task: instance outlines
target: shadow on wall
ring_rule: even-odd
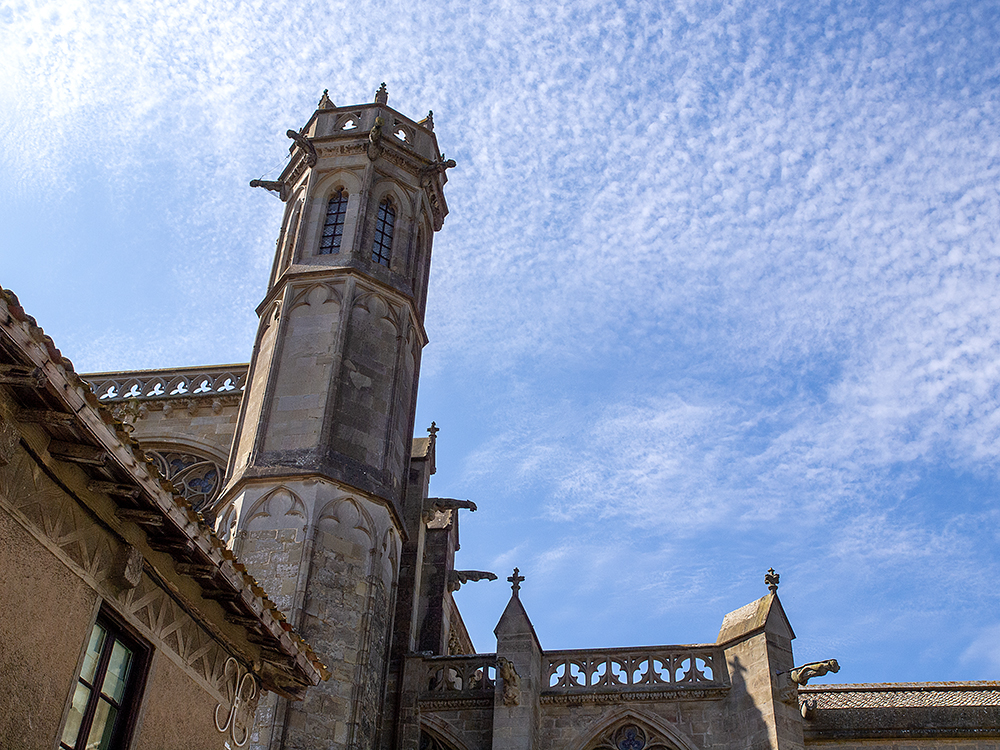
[[[728,737],[733,740],[731,747],[743,750],[769,750],[771,746],[767,723],[747,685],[747,674],[749,670],[743,664],[739,656],[734,656],[731,662],[730,671],[731,687],[725,702],[725,727]],[[769,673],[766,678],[770,680]]]

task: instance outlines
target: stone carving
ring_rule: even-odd
[[[318,103],[317,108],[320,109],[334,109],[336,105],[332,101],[329,97],[328,93],[328,89],[324,89],[322,96]]]
[[[837,673],[840,669],[839,662],[835,659],[830,659],[825,661],[809,663],[802,666],[793,668],[789,673],[791,681],[797,685],[806,685],[811,678],[825,675],[829,672]]]
[[[663,687],[699,686],[709,687],[723,685],[722,680],[716,677],[716,665],[725,663],[720,650],[697,648],[684,649],[643,648],[623,650],[604,650],[589,653],[581,651],[549,652],[545,684],[549,691],[620,691],[638,686]]]
[[[258,689],[254,677],[239,664],[236,659],[231,657],[226,660],[224,668],[226,683],[228,708],[222,701],[216,707],[214,717],[217,730],[224,734],[228,733],[237,747],[244,747],[248,742],[253,721]],[[220,712],[223,708],[226,712],[225,722],[220,722]]]
[[[387,105],[387,101],[388,97],[386,83],[382,82],[380,86],[375,95],[374,103],[383,105]]]
[[[131,545],[125,545],[116,558],[113,568],[112,579],[123,588],[135,588],[140,583],[143,567],[143,555],[137,548]]]
[[[488,580],[492,581],[498,579],[494,573],[486,571],[479,571],[465,570],[466,571],[453,570],[449,571],[448,586],[448,590],[453,592],[459,590],[462,584],[483,580]]]
[[[258,179],[250,180],[249,186],[253,188],[263,188],[269,191],[276,193],[282,202],[287,202],[289,194],[288,185],[280,181],[269,181]]]
[[[0,414],[0,466],[6,466],[13,458],[20,440],[20,435],[17,429]]]
[[[520,677],[517,672],[513,663],[504,657],[501,656],[497,658],[497,667],[499,676],[503,682],[502,704],[506,706],[516,706],[520,704],[521,689],[520,686]]]
[[[602,733],[597,739],[587,746],[593,750],[666,750],[673,745],[657,733],[643,727],[633,720],[623,724],[618,724]]]
[[[209,512],[220,490],[223,472],[220,466],[212,460],[185,452],[173,451],[146,450],[146,454],[152,458],[160,472],[168,481],[172,482],[179,492],[191,503],[194,510],[204,513]]]
[[[800,712],[804,720],[813,720],[817,706],[817,700],[804,699],[800,706]]]
[[[293,130],[290,129],[286,131],[286,136],[294,141],[304,153],[305,160],[309,167],[314,167],[318,161],[318,157],[314,146],[305,136]]]
[[[295,289],[294,296],[288,306],[288,313],[303,305],[324,304],[331,302],[337,305],[342,304],[345,285],[343,281],[333,282],[325,282],[315,283],[303,288]]]
[[[384,119],[380,116],[375,118],[374,124],[369,134],[368,157],[372,162],[377,159],[382,150],[382,128],[384,124]]]
[[[769,591],[773,594],[775,594],[779,585],[780,575],[771,567],[765,575],[764,581],[767,586]]]
[[[527,579],[523,576],[519,575],[519,568],[514,567],[512,576],[507,578],[508,582],[511,582],[512,594],[513,597],[518,597],[521,582]]]
[[[431,657],[424,660],[427,667],[425,686],[429,693],[478,691],[488,689],[493,689],[497,672],[496,659],[491,653],[486,655]]]

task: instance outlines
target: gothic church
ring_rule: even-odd
[[[384,83],[370,103],[337,107],[325,93],[304,127],[288,131],[291,158],[278,180],[251,182],[285,204],[272,271],[257,311],[260,321],[249,363],[80,375],[8,290],[0,300],[0,508],[4,609],[0,619],[0,669],[9,679],[0,710],[12,725],[0,730],[2,748],[203,748],[409,750],[799,750],[816,746],[835,750],[952,747],[1000,750],[1000,683],[808,684],[838,671],[836,659],[797,666],[791,647],[795,636],[777,595],[779,577],[769,570],[766,595],[723,616],[714,642],[619,649],[545,650],[518,595],[522,575],[510,574],[510,600],[496,627],[496,652],[476,655],[452,595],[460,586],[495,574],[456,568],[460,514],[476,510],[473,501],[434,497],[436,428],[412,438],[433,238],[448,214],[444,191],[451,162],[439,151],[432,115],[416,121],[390,107]]]

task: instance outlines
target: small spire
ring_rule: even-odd
[[[432,421],[431,426],[427,430],[429,435],[432,440],[436,440],[436,436],[440,429],[436,426],[436,422]]]
[[[518,597],[520,587],[520,583],[527,579],[524,577],[519,575],[519,568],[515,567],[513,570],[513,575],[508,577],[507,580],[512,583],[512,594],[514,597]]]
[[[335,108],[335,104],[330,99],[328,95],[328,89],[324,89],[322,96],[317,105],[318,109],[330,109]]]
[[[374,103],[384,105],[386,105],[388,97],[386,83],[382,82],[378,90],[375,95]]]
[[[778,588],[780,575],[771,567],[765,575],[764,581],[772,595],[776,593]]]
[[[433,116],[433,111],[429,111],[425,119],[421,124],[429,130],[433,131],[434,127]]]

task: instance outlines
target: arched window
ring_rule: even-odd
[[[348,198],[347,191],[340,189],[332,195],[328,204],[323,234],[318,254],[338,254],[341,248]]]
[[[372,250],[372,261],[388,267],[390,262],[395,216],[395,210],[388,196],[379,205],[377,215],[374,240]]]

